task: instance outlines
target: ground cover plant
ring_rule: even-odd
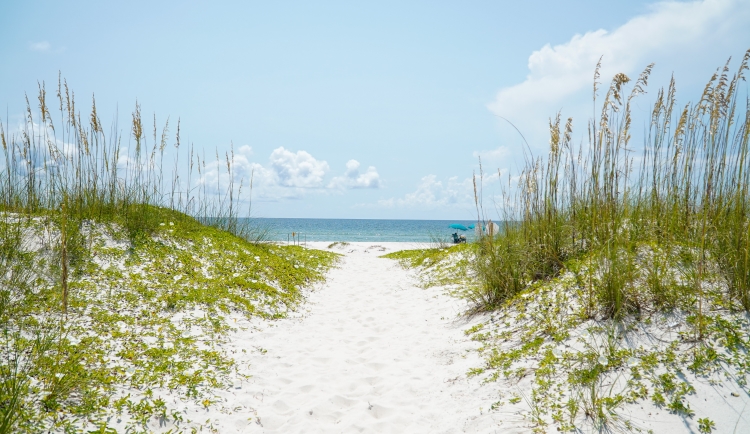
[[[741,414],[733,420],[713,420],[705,413],[704,395],[719,386],[729,401],[748,402],[750,365],[750,297],[750,113],[745,80],[750,51],[746,52],[733,75],[728,63],[711,77],[697,103],[677,106],[675,80],[658,92],[644,136],[642,153],[634,153],[632,103],[646,90],[651,65],[633,82],[623,74],[616,74],[600,103],[599,66],[594,75],[594,104],[600,115],[588,124],[588,141],[574,146],[572,120],[563,123],[559,114],[550,121],[550,152],[545,158],[529,158],[517,182],[503,192],[500,234],[478,239],[464,285],[476,313],[487,315],[487,320],[465,332],[480,344],[486,363],[468,373],[489,382],[504,381],[509,388],[491,408],[524,418],[531,430],[646,431],[648,414],[669,413],[696,432],[735,431],[749,421]],[[406,265],[419,266],[433,253],[403,253]],[[478,220],[487,220],[481,202],[481,171],[476,183]]]
[[[234,324],[228,320],[232,314],[270,319],[282,317],[302,301],[302,288],[322,279],[336,254],[262,243],[263,232],[239,223],[238,195],[242,184],[234,185],[232,155],[214,166],[225,165],[228,182],[211,188],[190,178],[194,167],[201,176],[211,164],[194,156],[192,149],[182,165],[176,153],[172,178],[164,177],[163,162],[168,143],[168,121],[159,135],[154,119],[153,143],[148,147],[138,104],[132,115],[129,152],[124,152],[116,125],[105,135],[93,101],[90,116],[82,118],[64,81],[57,88],[61,120],[53,124],[43,83],[39,86],[38,112],[28,104],[27,119],[17,134],[0,124],[5,161],[0,180],[0,432],[150,432],[160,427],[179,433],[211,428],[210,420],[186,413],[187,404],[225,412],[214,391],[238,386],[253,372],[237,365],[221,346]],[[173,148],[180,148],[179,121]]]
[[[475,244],[462,243],[457,245],[432,247],[424,249],[401,250],[382,255],[383,258],[397,260],[403,267],[416,269],[420,278],[421,285],[426,288],[437,286],[444,286],[453,288],[458,291],[465,288],[467,278],[471,275],[472,269],[470,261],[474,256]]]

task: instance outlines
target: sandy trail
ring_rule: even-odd
[[[219,432],[309,433],[314,432],[407,432],[414,433],[495,432],[497,415],[479,409],[492,401],[493,391],[466,377],[467,369],[482,365],[476,353],[469,350],[478,346],[466,338],[462,331],[473,324],[457,317],[464,307],[461,301],[443,294],[440,289],[420,289],[412,272],[403,269],[394,261],[377,257],[385,253],[406,247],[397,243],[377,243],[387,249],[372,248],[370,243],[353,243],[339,252],[345,254],[338,268],[331,271],[325,284],[310,294],[298,317],[260,324],[236,333],[232,345],[239,361],[254,376],[240,388],[226,392],[227,406],[239,409],[231,415],[213,416]]]
[[[407,248],[419,248],[405,243],[376,243],[386,249],[372,247],[373,243],[352,243],[343,249],[333,249],[344,256],[337,267],[329,272],[327,281],[309,293],[300,310],[284,320],[267,321],[235,315],[237,328],[224,348],[232,354],[242,371],[253,376],[247,381],[217,393],[221,409],[207,410],[186,402],[184,413],[193,421],[205,420],[203,427],[222,433],[524,433],[532,431],[526,402],[507,403],[511,393],[531,394],[530,375],[515,385],[502,381],[482,385],[479,378],[467,378],[468,369],[484,365],[475,349],[480,345],[465,336],[464,330],[488,318],[476,317],[468,320],[460,315],[467,307],[463,301],[447,295],[442,288],[420,289],[414,272],[400,267],[396,261],[380,258],[382,254]],[[698,381],[693,383],[701,400],[692,399],[692,407],[716,421],[718,432],[746,432],[744,413],[750,407],[740,389]],[[672,433],[695,432],[696,421],[677,417],[647,401],[622,407],[621,414],[645,431]],[[494,412],[487,408],[502,398],[506,403]],[[313,248],[326,249],[328,243],[311,243]],[[552,433],[556,425],[549,425],[546,430]],[[595,430],[587,424],[586,432]]]

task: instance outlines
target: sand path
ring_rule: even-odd
[[[390,251],[419,247],[395,243],[377,243],[386,249],[373,248],[371,243],[353,243],[342,250],[333,250],[345,254],[338,267],[329,272],[327,282],[311,291],[299,311],[284,320],[266,321],[235,316],[237,327],[226,346],[244,372],[253,376],[247,381],[217,393],[223,408],[207,410],[186,402],[185,413],[194,421],[206,420],[204,427],[223,433],[523,433],[531,432],[531,424],[523,415],[528,411],[524,403],[506,404],[496,411],[488,412],[488,406],[513,392],[530,394],[530,376],[515,386],[501,381],[485,385],[477,378],[466,378],[467,370],[484,365],[475,349],[480,345],[465,337],[464,330],[487,318],[466,319],[459,316],[467,308],[462,301],[445,294],[442,288],[420,289],[413,271],[403,269],[395,261],[378,257]],[[692,405],[700,415],[710,415],[722,432],[743,432],[744,412],[749,407],[740,389],[699,381],[693,383],[701,399]],[[621,409],[622,415],[646,430],[669,433],[695,432],[695,421],[680,418],[647,402],[640,402]],[[316,243],[312,247],[326,250],[328,243]]]
[[[365,243],[354,243],[337,252],[345,254],[338,268],[331,271],[325,284],[310,294],[299,316],[238,332],[232,341],[240,363],[247,363],[253,379],[229,393],[228,403],[247,410],[216,418],[220,432],[308,433],[315,432],[402,432],[417,433],[494,432],[497,427],[495,416],[479,410],[492,400],[492,391],[479,385],[478,380],[466,378],[467,369],[481,365],[476,353],[468,351],[478,345],[466,338],[463,331],[472,324],[456,317],[464,308],[460,301],[443,294],[441,289],[418,289],[415,276],[391,260],[379,258],[384,252]],[[402,248],[395,243],[379,243],[387,252]],[[255,419],[248,422],[248,410],[256,415]]]

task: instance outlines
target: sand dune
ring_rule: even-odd
[[[395,243],[376,243],[384,248],[372,248],[370,243],[354,243],[336,250],[345,254],[338,268],[330,273],[327,283],[309,294],[308,302],[295,317],[278,321],[247,324],[247,330],[238,330],[232,341],[237,360],[253,376],[249,381],[225,393],[226,407],[238,410],[228,415],[210,415],[214,426],[221,432],[305,433],[318,432],[405,432],[416,433],[495,432],[498,414],[489,414],[480,407],[492,401],[494,385],[482,387],[478,380],[466,378],[467,369],[481,364],[472,348],[478,346],[464,335],[463,330],[472,325],[458,317],[464,308],[462,302],[441,293],[439,289],[426,290],[416,287],[416,277],[395,262],[377,256],[406,246]],[[322,249],[329,243],[320,243],[313,246]]]
[[[481,322],[488,322],[488,317],[465,318],[466,302],[445,294],[442,288],[421,289],[414,271],[402,269],[397,262],[379,256],[399,249],[425,247],[400,243],[352,243],[333,248],[344,255],[325,283],[308,292],[306,302],[287,318],[274,321],[246,318],[238,314],[229,320],[236,328],[222,347],[233,356],[243,374],[250,377],[216,393],[210,410],[186,401],[181,410],[192,422],[219,433],[524,433],[534,430],[527,401],[508,401],[510,395],[531,396],[531,375],[515,382],[500,381],[483,384],[481,376],[467,378],[467,372],[486,363],[475,350],[480,344],[467,337],[464,331]],[[715,421],[719,432],[746,432],[747,396],[727,380],[726,384],[693,380],[696,394],[687,397],[692,408]],[[619,412],[644,432],[666,433],[670,434],[696,432],[696,419],[676,416],[648,401],[623,406]],[[174,426],[154,423],[148,427],[154,431],[166,431]],[[325,249],[329,243],[311,243],[309,247]],[[583,432],[595,432],[595,427],[585,424]],[[556,432],[555,423],[546,427],[547,432]],[[502,406],[494,410],[487,408],[500,401]],[[528,370],[536,365],[527,359]]]

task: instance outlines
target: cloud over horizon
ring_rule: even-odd
[[[398,198],[391,198],[377,201],[377,206],[384,208],[410,208],[417,207],[425,209],[432,209],[440,207],[452,206],[471,205],[473,198],[473,186],[471,177],[461,180],[456,176],[451,177],[445,182],[438,180],[437,175],[432,174],[422,177],[415,191],[406,194],[402,197]]]
[[[250,178],[253,182],[253,197],[263,201],[275,201],[287,199],[300,199],[309,194],[326,194],[336,191],[341,192],[348,189],[376,189],[383,185],[379,174],[374,166],[369,166],[366,171],[360,172],[360,163],[356,160],[349,160],[346,164],[346,170],[343,175],[334,177],[326,184],[325,180],[331,169],[325,160],[319,160],[305,150],[291,151],[282,146],[273,150],[266,165],[250,161],[254,151],[249,145],[241,146],[228,163],[232,170],[232,176],[237,187],[242,179],[244,187],[249,186]],[[204,184],[217,193],[223,193],[229,181],[229,175],[226,170],[226,162],[214,162],[206,163],[206,169],[197,184]]]
[[[573,116],[580,133],[591,112],[591,98],[593,90],[593,75],[597,62],[602,58],[600,96],[606,89],[612,76],[621,71],[634,79],[646,65],[655,62],[657,70],[660,63],[678,62],[685,65],[679,69],[683,75],[690,74],[697,62],[706,61],[691,55],[697,49],[709,51],[725,59],[731,55],[741,56],[747,48],[739,45],[750,43],[750,2],[739,0],[706,0],[688,2],[670,1],[653,4],[649,12],[632,18],[622,25],[610,31],[602,29],[574,35],[568,42],[555,45],[547,44],[530,55],[528,61],[528,74],[524,81],[500,90],[493,101],[486,106],[490,111],[511,121],[527,136],[532,146],[546,143],[547,120],[562,108],[564,117]],[[660,87],[668,83],[654,83]]]
[[[382,183],[381,182],[379,174],[374,166],[369,166],[365,173],[360,173],[359,170],[360,164],[357,160],[351,159],[346,164],[346,173],[342,176],[334,177],[327,187],[342,189],[348,188],[352,189],[363,188],[380,188]]]
[[[274,174],[278,185],[287,187],[308,188],[319,188],[323,186],[323,179],[328,171],[329,167],[326,161],[315,159],[312,155],[305,151],[290,152],[283,147],[279,147],[272,152],[270,156],[270,167]]]

